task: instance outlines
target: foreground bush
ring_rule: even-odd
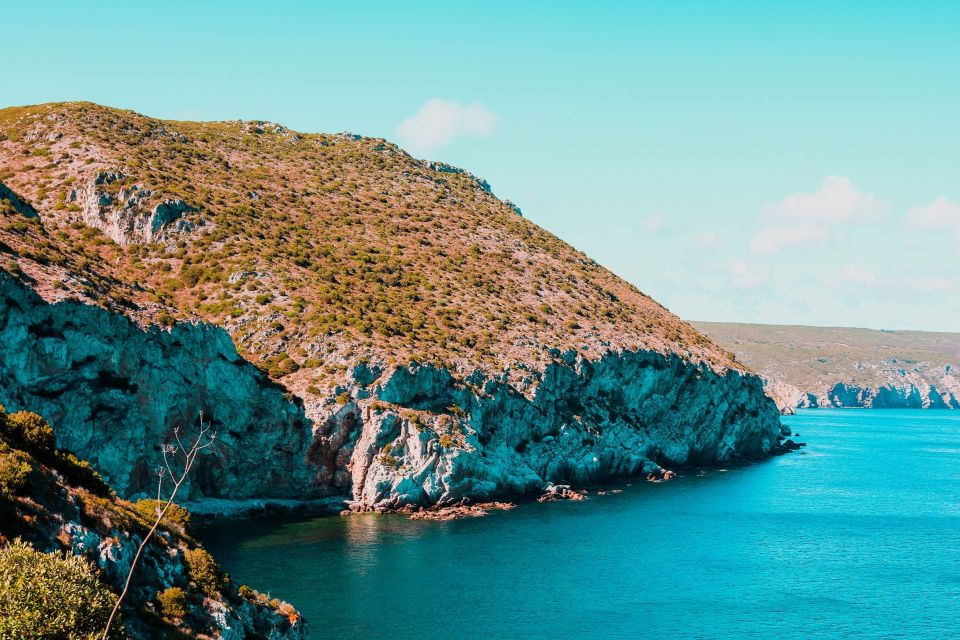
[[[12,449],[0,440],[0,497],[8,497],[17,493],[24,485],[31,470],[28,456],[21,451]]]
[[[0,549],[0,640],[66,640],[99,638],[109,616],[115,597],[100,579],[95,568],[81,557],[57,553],[46,554],[36,550],[27,543],[17,540],[8,547]],[[122,638],[119,632],[110,637]]]

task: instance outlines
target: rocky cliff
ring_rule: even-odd
[[[698,322],[694,325],[737,355],[738,359],[757,369],[765,381],[766,390],[782,409],[815,407],[906,408],[960,409],[960,334],[907,331],[881,331],[862,329],[738,324]]]
[[[158,461],[157,448],[177,425],[188,425],[202,409],[223,435],[217,448],[201,460],[189,496],[308,498],[343,494],[356,509],[431,505],[545,490],[552,483],[584,483],[629,473],[659,476],[665,467],[724,463],[769,455],[781,436],[777,412],[754,375],[701,334],[623,280],[519,215],[516,207],[496,198],[484,180],[442,164],[419,162],[388,142],[349,135],[300,134],[266,122],[170,123],[85,103],[0,110],[0,177],[7,186],[0,201],[0,342],[10,355],[0,365],[0,400],[50,417],[61,443],[88,457],[125,496],[144,490]]]
[[[606,352],[595,361],[575,352],[554,353],[555,360],[542,371],[521,368],[512,385],[510,371],[494,378],[477,371],[460,379],[443,367],[413,364],[386,371],[364,362],[354,366],[349,384],[335,397],[304,407],[282,387],[237,355],[225,331],[202,323],[142,328],[101,308],[66,300],[51,305],[8,274],[0,272],[0,345],[6,355],[0,363],[0,401],[12,408],[34,407],[57,425],[58,442],[90,460],[122,494],[132,495],[152,490],[161,447],[175,426],[188,430],[201,410],[219,433],[217,447],[200,458],[184,497],[264,497],[305,499],[343,493],[358,508],[429,505],[543,491],[551,483],[585,484],[616,476],[662,473],[662,468],[760,458],[777,446],[780,426],[754,375],[737,372],[720,373],[677,357],[646,351]]]
[[[202,412],[218,433],[216,452],[201,456],[184,495],[240,498],[306,496],[314,489],[314,475],[304,462],[313,437],[302,404],[237,353],[227,332],[204,323],[181,323],[169,329],[138,327],[124,316],[68,299],[51,305],[6,272],[0,273],[0,402],[10,408],[37,411],[56,426],[58,443],[90,461],[122,496],[151,491],[156,481],[155,470],[160,464],[160,446],[168,441],[175,426],[187,433]]]
[[[779,445],[780,426],[756,376],[731,371],[723,375],[677,358],[653,352],[607,352],[594,361],[574,352],[561,353],[542,372],[530,371],[519,386],[477,372],[460,380],[445,369],[414,364],[384,376],[369,392],[361,384],[354,399],[319,420],[321,446],[332,455],[325,466],[334,484],[352,489],[354,507],[396,508],[405,505],[450,504],[463,498],[488,499],[506,495],[542,493],[550,484],[586,485],[613,477],[643,474],[660,478],[668,468],[755,459],[768,455]],[[350,460],[341,468],[335,460]]]

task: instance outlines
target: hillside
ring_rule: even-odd
[[[351,490],[358,505],[429,503],[463,497],[533,489],[549,481],[656,470],[660,465],[766,454],[775,446],[779,427],[765,405],[753,376],[701,334],[630,285],[520,215],[516,207],[495,197],[486,182],[455,167],[416,160],[387,141],[346,134],[304,134],[267,122],[170,122],[84,102],[4,109],[0,113],[0,256],[8,322],[0,342],[23,355],[0,372],[8,405],[35,407],[54,422],[59,438],[91,459],[124,494],[139,491],[152,456],[142,446],[201,408],[230,431],[225,446],[247,458],[268,449],[280,455],[271,477],[242,483],[236,459],[212,460],[196,484],[200,496],[262,490],[290,496]],[[699,407],[698,388],[730,397],[716,407]],[[608,427],[623,431],[624,438],[599,435]],[[246,367],[248,359],[271,379]],[[66,407],[80,402],[79,418]]]
[[[155,500],[134,504],[116,498],[90,466],[53,445],[54,432],[38,415],[24,412],[9,414],[0,405],[0,638],[99,638],[125,580],[137,548],[154,519]],[[299,640],[308,637],[306,624],[294,607],[229,581],[189,533],[189,515],[180,509],[169,510],[156,536],[151,539],[137,568],[112,638],[147,639],[233,637]]]
[[[695,322],[694,326],[734,353],[738,359],[759,372],[765,379],[768,390],[781,407],[815,407],[819,406],[949,408],[960,408],[960,334],[911,331],[882,331],[866,329]]]
[[[336,378],[335,366],[309,366],[356,356],[399,361],[411,359],[499,370],[518,361],[541,362],[549,358],[544,348],[643,348],[684,353],[718,366],[733,366],[719,350],[662,307],[579,252],[519,215],[515,208],[493,196],[487,183],[454,167],[417,161],[389,142],[350,135],[301,134],[266,122],[171,123],[89,104],[56,104],[0,111],[0,181],[43,214],[43,236],[29,239],[43,266],[20,264],[28,274],[54,280],[64,266],[123,283],[128,287],[84,287],[84,283],[51,283],[50,296],[83,295],[119,309],[133,309],[144,321],[199,318],[227,327],[242,351],[267,364],[277,378],[300,366],[312,370],[302,380],[324,387]],[[4,241],[18,231],[5,224]],[[81,262],[59,264],[65,254]]]

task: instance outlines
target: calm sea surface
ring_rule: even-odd
[[[960,639],[960,411],[812,410],[784,419],[809,444],[803,451],[748,467],[686,476],[661,484],[634,483],[618,495],[594,496],[582,503],[527,504],[482,518],[441,523],[413,522],[399,516],[358,516],[272,523],[256,521],[210,527],[200,535],[235,580],[292,602],[306,615],[317,638],[459,639],[464,638],[863,638]]]

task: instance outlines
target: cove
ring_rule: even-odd
[[[809,445],[800,452],[744,467],[688,473],[665,483],[622,482],[623,492],[576,503],[522,504],[512,511],[452,522],[416,522],[402,516],[369,514],[301,520],[225,522],[203,529],[198,534],[234,579],[292,602],[307,616],[316,638],[774,638],[960,638],[960,412],[929,410],[805,410],[783,419]]]

